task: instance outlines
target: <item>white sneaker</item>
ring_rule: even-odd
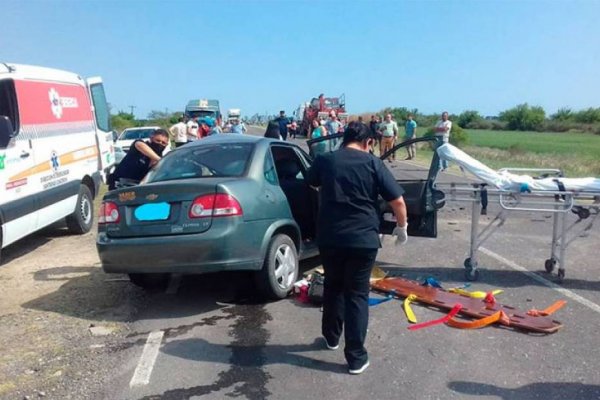
[[[335,345],[330,345],[327,340],[328,339],[323,338],[325,342],[327,349],[331,350],[335,350],[339,349],[339,342]]]
[[[355,375],[361,374],[363,372],[369,367],[370,363],[368,360],[367,360],[365,364],[359,368],[357,369],[349,369],[349,373]]]

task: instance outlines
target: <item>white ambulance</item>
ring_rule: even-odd
[[[93,222],[93,199],[98,193],[99,185],[114,162],[114,152],[110,124],[110,118],[101,78],[82,79],[78,74],[53,69],[0,62],[0,250],[31,233],[64,218],[70,231],[79,234],[89,232]]]

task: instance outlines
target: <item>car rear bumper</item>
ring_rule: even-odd
[[[222,271],[245,270],[260,270],[263,264],[261,246],[269,221],[258,221],[250,223],[234,224],[223,224],[220,229],[215,229],[214,220],[213,225],[209,231],[203,233],[193,234],[128,238],[109,238],[105,232],[99,232],[97,239],[97,248],[102,264],[103,270],[108,273],[177,273],[196,274]]]

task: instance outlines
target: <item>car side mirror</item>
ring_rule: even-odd
[[[10,142],[13,136],[14,131],[12,123],[10,119],[6,116],[0,116],[0,148],[6,148]]]

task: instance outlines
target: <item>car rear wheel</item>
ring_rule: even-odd
[[[130,281],[136,285],[145,289],[157,290],[166,288],[167,284],[169,280],[169,274],[165,273],[150,273],[146,274],[142,273],[132,273],[127,275],[129,275]]]
[[[70,215],[66,217],[66,223],[69,230],[70,231],[75,234],[83,234],[89,232],[92,226],[93,220],[93,203],[91,191],[87,186],[82,184],[80,187],[76,206],[74,212]]]
[[[270,242],[267,251],[262,270],[257,272],[257,284],[262,294],[271,299],[280,299],[285,298],[292,289],[293,285],[297,278],[299,269],[298,258],[296,247],[293,241],[289,236],[282,234],[278,234],[273,237]]]

